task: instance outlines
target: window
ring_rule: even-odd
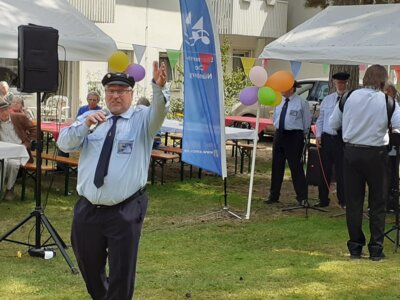
[[[244,71],[244,69],[242,65],[241,57],[251,57],[251,51],[249,50],[233,50],[232,69],[234,71],[239,70],[237,69]]]

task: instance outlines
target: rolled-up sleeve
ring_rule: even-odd
[[[57,141],[57,144],[60,149],[65,152],[69,152],[79,150],[82,146],[85,139],[88,135],[89,131],[89,127],[84,123],[84,119],[77,121],[70,126],[62,129],[60,133],[59,137]]]
[[[167,88],[161,88],[156,83],[152,83],[153,94],[153,98],[152,103],[150,107],[150,114],[148,128],[150,136],[154,136],[157,133],[161,126],[169,109],[169,92]]]

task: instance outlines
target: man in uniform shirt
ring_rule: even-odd
[[[75,206],[71,237],[73,249],[89,293],[93,299],[104,299],[127,300],[133,298],[137,255],[140,234],[147,207],[147,196],[145,188],[154,136],[161,126],[168,110],[169,103],[163,93],[162,88],[166,81],[166,73],[164,63],[159,69],[158,62],[153,62],[153,101],[150,107],[139,106],[131,107],[135,81],[130,75],[121,73],[107,73],[101,82],[105,88],[106,104],[111,114],[106,115],[102,110],[80,116],[70,127],[62,129],[57,143],[61,150],[68,152],[80,149],[80,159],[78,169],[77,191],[80,196]],[[109,279],[106,275],[106,264],[107,258],[109,263]],[[97,128],[91,128],[97,123]]]
[[[329,119],[336,105],[340,98],[347,90],[347,81],[351,75],[345,72],[340,72],[333,75],[332,77],[336,92],[327,95],[323,100],[320,107],[320,113],[316,123],[316,143],[321,155],[322,168],[323,174],[321,177],[318,188],[319,192],[319,201],[314,207],[328,207],[330,201],[328,197],[330,184],[331,183],[332,167],[334,164],[337,184],[337,197],[340,205],[343,207],[345,206],[343,179],[343,142],[341,136],[338,136],[336,130],[333,130],[329,125]]]
[[[329,121],[329,125],[336,130],[342,127],[343,139],[345,143],[343,168],[344,174],[344,185],[346,204],[346,218],[349,236],[347,244],[351,258],[360,258],[362,254],[362,248],[366,243],[366,239],[362,229],[363,211],[366,183],[368,187],[368,197],[370,230],[371,236],[368,245],[370,259],[375,261],[384,258],[383,247],[386,208],[386,202],[388,195],[388,145],[389,141],[388,128],[387,105],[383,89],[388,78],[387,70],[382,65],[372,65],[366,71],[363,81],[363,88],[353,91],[346,101],[342,112],[337,104]],[[400,108],[396,102],[394,112],[391,118],[391,124],[394,129],[400,129]]]
[[[30,150],[32,141],[36,139],[36,127],[28,117],[23,113],[11,113],[8,102],[0,100],[0,141],[17,144],[23,144],[27,149],[31,157],[31,161],[33,161]],[[15,199],[14,187],[20,166],[20,161],[15,159],[9,159],[5,161],[5,172],[4,177],[7,178],[6,191],[4,197],[5,200],[10,201]]]
[[[287,159],[290,168],[293,184],[296,194],[296,199],[300,205],[304,205],[308,197],[308,189],[301,159],[304,146],[304,137],[311,125],[311,115],[308,103],[299,96],[295,94],[296,86],[295,81],[293,87],[283,93],[283,101],[275,108],[273,116],[273,124],[276,129],[274,137],[273,147],[272,166],[270,193],[269,197],[265,200],[266,204],[272,204],[279,201],[280,193],[284,175],[286,161]]]

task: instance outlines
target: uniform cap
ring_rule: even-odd
[[[102,85],[104,86],[109,85],[124,85],[133,88],[135,84],[135,81],[133,77],[128,74],[122,73],[108,73],[103,77],[102,81]]]
[[[350,74],[346,72],[339,72],[332,75],[333,80],[334,79],[339,80],[348,80],[350,76]]]

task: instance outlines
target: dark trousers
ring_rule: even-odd
[[[366,184],[368,185],[369,224],[371,236],[368,246],[369,250],[371,256],[378,256],[382,253],[383,247],[384,233],[386,210],[386,201],[388,194],[388,152],[386,147],[363,148],[359,147],[351,147],[346,145],[344,151],[344,174],[346,206],[346,218],[349,236],[348,247],[351,254],[360,254],[362,249],[366,242],[366,239],[362,230],[363,208]]]
[[[129,300],[133,298],[138,248],[142,225],[147,209],[147,194],[143,193],[134,199],[111,207],[97,207],[84,198],[80,198],[75,206],[71,237],[73,249],[81,272],[86,284],[87,289],[93,300]],[[106,267],[107,257],[109,266],[109,276],[106,275]]]
[[[299,201],[304,200],[308,198],[308,191],[303,165],[301,161],[304,145],[304,138],[303,131],[297,130],[285,131],[281,133],[277,130],[275,133],[273,145],[272,169],[270,193],[270,198],[278,201],[285,171],[286,159],[288,162],[291,173],[293,184],[296,194],[296,199]]]
[[[333,167],[334,164],[335,168],[335,172],[337,184],[337,197],[340,205],[346,205],[344,194],[343,169],[343,148],[344,146],[341,138],[336,135],[332,135],[323,133],[321,137],[321,142],[322,146],[320,149],[321,159],[322,165],[322,169],[325,175],[326,181],[322,175],[318,188],[319,192],[319,199],[321,203],[329,203],[329,186],[331,182]]]

